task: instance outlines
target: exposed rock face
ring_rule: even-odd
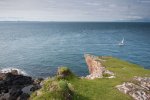
[[[25,90],[30,90],[25,87],[27,87],[31,85],[33,86],[29,88],[31,88],[36,86],[39,84],[36,84],[32,78],[28,76],[24,76],[19,74],[17,71],[18,70],[12,70],[12,72],[6,73],[0,73],[0,100],[27,100],[26,98],[30,97],[29,96],[29,94],[28,93],[24,93]],[[27,96],[29,97],[24,97]]]
[[[85,59],[88,66],[88,67],[90,74],[95,75],[99,76],[97,77],[102,77],[102,73],[103,73],[105,69],[99,61],[97,61],[97,57],[90,55],[85,55]]]
[[[133,80],[133,82],[125,82],[121,85],[117,85],[117,87],[116,85],[117,89],[123,93],[128,94],[136,100],[150,100],[150,77],[143,77],[145,78],[139,77],[135,77]]]
[[[105,60],[100,59],[100,57],[95,56],[88,54],[83,55],[85,56],[85,60],[88,66],[89,71],[90,75],[86,76],[86,78],[91,79],[98,78],[102,78],[104,74],[108,74],[110,76],[107,78],[114,78],[114,73],[109,71],[110,70],[106,70],[106,69],[102,64],[101,62]]]

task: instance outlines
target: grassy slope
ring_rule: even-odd
[[[87,97],[90,100],[131,100],[132,98],[127,95],[120,93],[115,87],[116,85],[121,84],[126,81],[130,81],[134,76],[150,76],[150,70],[147,70],[137,65],[126,62],[115,58],[106,58],[106,62],[103,62],[103,65],[108,67],[106,68],[114,72],[116,76],[116,78],[114,79],[102,79],[88,80],[84,79],[80,80],[78,79],[69,81],[74,85],[74,86],[77,93],[78,93],[83,96],[81,97],[86,97],[86,99],[84,100],[87,100]]]
[[[132,98],[130,96],[123,94],[116,89],[115,86],[121,84],[126,81],[130,81],[134,76],[150,76],[150,70],[147,70],[137,65],[126,62],[115,58],[105,58],[106,61],[104,62],[103,63],[104,66],[111,71],[115,72],[116,78],[112,79],[105,79],[107,78],[91,80],[75,78],[74,79],[70,79],[67,81],[73,85],[76,96],[75,94],[74,98],[76,100],[131,100]],[[48,98],[47,100],[49,100]]]

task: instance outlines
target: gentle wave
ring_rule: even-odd
[[[21,69],[15,68],[9,67],[11,68],[4,68],[0,70],[1,73],[8,73],[12,71],[13,70],[17,70],[18,74],[24,75],[28,75],[25,71]]]

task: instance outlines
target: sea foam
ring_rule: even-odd
[[[9,67],[11,68],[4,68],[0,70],[1,73],[8,73],[12,71],[13,70],[17,70],[18,74],[24,75],[28,75],[25,71],[21,69],[15,68]]]

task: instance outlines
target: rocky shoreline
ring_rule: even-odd
[[[42,78],[34,79],[32,77],[21,74],[18,70],[12,69],[11,71],[7,72],[0,72],[0,100],[29,100],[30,97],[33,92],[38,96],[41,95],[41,90],[39,89],[43,88],[43,82],[47,80]],[[143,77],[135,76],[131,81],[127,82],[126,81],[122,84],[121,85],[117,85],[116,88],[117,89],[121,92],[129,95],[135,100],[150,100],[150,77]],[[113,72],[108,70],[107,68],[108,67],[103,65],[103,61],[104,63],[108,57],[89,55],[91,54],[86,54],[84,55],[89,71],[89,75],[86,76],[81,78],[82,79],[88,80],[92,80],[98,78],[109,78],[117,78],[116,75],[117,74]],[[48,83],[49,90],[46,89],[46,91],[50,91],[52,92],[57,90],[58,89],[59,91],[60,86],[58,85],[62,85],[66,87],[68,92],[64,89],[63,95],[65,95],[66,100],[73,100],[71,99],[73,96],[73,90],[71,85],[65,81],[65,79],[70,78],[76,76],[66,67],[62,68],[58,68],[57,74],[50,80],[52,80],[50,85],[50,83]],[[78,77],[76,78],[78,78],[81,79]],[[54,78],[55,80],[52,79]]]
[[[11,70],[11,72],[5,73],[1,72],[0,75],[0,100],[27,100],[30,96],[30,94],[41,87],[40,84],[40,82],[44,79],[31,79],[33,78],[29,76],[25,76],[21,74],[16,70]]]

